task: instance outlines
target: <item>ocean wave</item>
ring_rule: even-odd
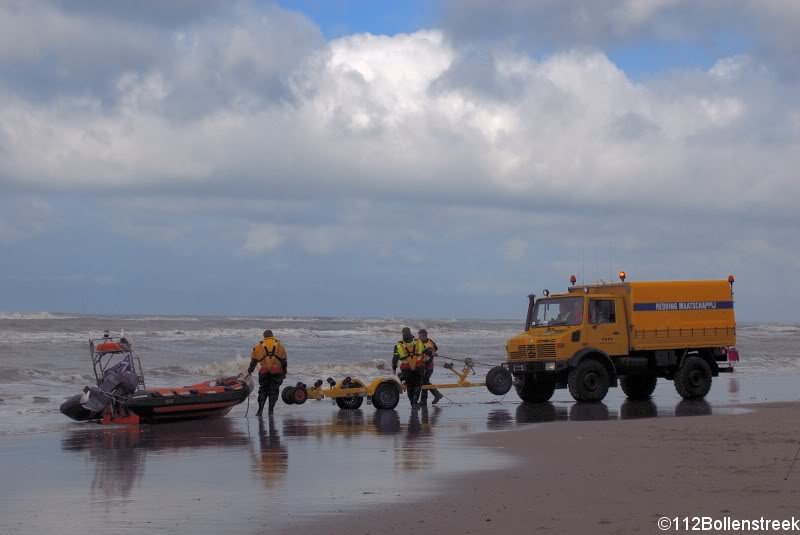
[[[78,318],[79,316],[63,314],[56,314],[48,312],[29,313],[11,312],[2,312],[0,315],[0,320],[65,320]]]
[[[324,379],[328,377],[361,376],[375,376],[390,373],[391,367],[388,361],[381,359],[370,359],[370,360],[351,362],[324,362],[295,364],[289,361],[289,376],[295,376],[303,378]],[[214,377],[230,376],[246,372],[250,362],[250,358],[239,357],[232,359],[194,366],[172,366],[156,368],[150,371],[145,371],[145,376],[171,377],[182,377],[191,376]]]
[[[42,381],[47,381],[68,384],[83,384],[87,382],[94,383],[95,379],[94,375],[90,373],[72,373],[61,371],[56,371],[40,368],[25,368],[3,367],[0,370],[0,384],[7,383],[26,383]]]
[[[133,325],[114,325],[105,317],[96,330],[86,330],[84,326],[79,330],[0,329],[0,342],[12,343],[67,342],[85,344],[89,339],[100,337],[103,329],[108,327],[115,337],[119,331],[117,327],[124,327],[126,336],[136,346],[138,341],[146,343],[149,338],[155,341],[241,339],[248,345],[255,343],[261,334],[261,329],[236,325],[220,320],[218,326],[198,325],[194,322],[187,322],[179,328],[166,329],[156,324],[151,329],[140,323]],[[295,341],[303,339],[336,339],[351,338],[359,340],[376,341],[384,340],[391,345],[399,338],[402,324],[376,323],[360,321],[341,325],[333,325],[322,323],[318,327],[308,326],[296,326],[273,329],[277,337],[286,341]],[[426,326],[434,340],[449,339],[455,336],[464,336],[473,339],[490,339],[505,338],[517,333],[519,329],[515,327],[490,329],[483,325],[473,325],[447,324],[434,327]],[[415,324],[410,324],[413,330],[422,327]]]
[[[183,321],[196,322],[201,320],[200,318],[191,316],[168,316],[170,315],[160,316],[122,316],[118,318],[113,318],[122,321],[155,321],[153,322],[162,321]]]

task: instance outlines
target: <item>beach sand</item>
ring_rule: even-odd
[[[281,405],[273,419],[244,418],[245,407],[219,420],[125,427],[70,423],[62,431],[0,437],[0,533],[18,534],[263,533],[365,534],[422,533],[655,533],[657,518],[692,515],[785,518],[800,514],[800,461],[787,481],[783,479],[798,448],[800,404],[778,403],[745,406],[729,402],[761,383],[743,378],[735,389],[724,381],[715,386],[714,401],[680,402],[668,384],[660,385],[652,402],[630,402],[614,391],[604,403],[579,404],[561,399],[545,404],[524,404],[512,398],[488,403],[470,399],[414,412],[402,405],[395,411],[376,411],[367,406],[357,411],[341,411],[325,401],[297,407]]]
[[[515,461],[507,468],[446,478],[434,496],[410,503],[387,503],[351,514],[330,515],[306,524],[294,524],[287,533],[407,534],[412,533],[657,533],[659,517],[679,517],[680,531],[673,524],[671,532],[685,531],[682,517],[705,516],[721,520],[726,516],[736,519],[800,519],[800,461],[785,481],[800,440],[800,404],[783,403],[754,406],[751,413],[677,418],[545,423],[516,430],[481,434],[472,439],[477,446],[514,456]]]

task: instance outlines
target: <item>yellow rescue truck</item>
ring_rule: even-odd
[[[724,280],[625,282],[625,272],[620,272],[620,282],[575,287],[575,275],[567,293],[552,295],[546,290],[541,298],[530,295],[525,332],[509,339],[506,348],[508,361],[502,365],[513,375],[513,383],[520,398],[528,402],[542,402],[550,399],[556,388],[568,388],[574,400],[587,402],[603,400],[609,387],[620,385],[630,399],[648,399],[653,392],[659,377],[672,380],[677,391],[684,399],[704,398],[709,391],[713,376],[733,370],[730,361],[739,359],[734,347],[736,330],[733,302],[733,275]]]

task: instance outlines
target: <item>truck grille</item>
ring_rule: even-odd
[[[538,359],[552,358],[556,358],[556,350],[555,343],[539,343],[541,344],[520,345],[517,350],[509,351],[509,359],[531,359],[540,358]]]

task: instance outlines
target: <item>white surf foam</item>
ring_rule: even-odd
[[[63,314],[55,314],[48,312],[27,313],[15,312],[0,312],[0,320],[65,320],[78,318],[78,316]]]

